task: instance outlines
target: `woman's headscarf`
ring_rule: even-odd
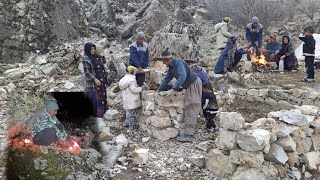
[[[280,54],[282,55],[286,54],[286,53],[288,50],[290,44],[291,44],[289,36],[286,35],[282,37],[282,42]],[[284,42],[284,38],[287,38],[288,39],[288,43],[286,45]]]
[[[96,46],[92,43],[89,42],[85,44],[84,49],[85,55],[86,55],[91,59],[90,57],[94,56],[91,54],[91,49],[93,46],[96,50]]]

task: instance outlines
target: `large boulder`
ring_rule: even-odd
[[[237,171],[234,174],[231,179],[232,180],[263,180],[267,180],[268,178],[263,172],[261,169],[257,168],[250,168],[243,166],[239,167],[238,167]]]
[[[100,29],[107,37],[111,38],[116,36],[118,32],[117,33],[117,29],[114,23],[115,19],[115,14],[114,10],[111,6],[109,0],[98,0],[94,6],[92,7],[89,18],[89,21],[92,27],[95,27]]]
[[[320,156],[318,152],[309,152],[305,154],[306,162],[307,167],[311,170],[317,170],[317,169],[320,164]]]
[[[178,136],[179,132],[179,130],[174,128],[170,128],[162,129],[152,128],[152,135],[157,139],[161,141],[165,141]]]
[[[239,131],[238,134],[237,142],[241,149],[245,150],[246,151],[259,151],[265,148],[269,143],[270,138],[270,134],[268,131],[261,129],[255,129],[253,130]]]
[[[231,150],[230,153],[230,158],[233,163],[238,164],[243,166],[254,167],[258,167],[262,166],[262,165],[264,161],[264,157],[262,152],[261,151],[257,152],[249,152],[241,150],[242,149],[238,149],[236,150]]]
[[[219,135],[215,142],[218,148],[224,150],[228,150],[235,149],[237,146],[237,133],[235,132],[229,131],[221,128],[219,134]]]
[[[220,115],[220,123],[221,127],[227,130],[233,131],[237,131],[241,130],[244,126],[245,122],[245,119],[239,113],[235,112],[221,112]]]
[[[293,140],[291,136],[287,136],[283,138],[279,138],[276,143],[282,147],[286,152],[295,152],[296,150],[296,144]]]
[[[222,153],[219,149],[213,149],[209,151],[207,155],[207,159],[206,164],[207,168],[215,174],[221,177],[228,177],[230,176],[236,171],[237,165],[233,163],[232,162],[230,158]]]
[[[285,164],[288,160],[288,156],[287,155],[281,146],[280,146],[276,144],[271,144],[271,148],[269,152],[270,153],[265,154],[265,160],[277,163]]]
[[[32,52],[38,51],[41,53],[47,53],[51,47],[64,44],[67,41],[75,40],[88,34],[88,28],[85,15],[79,3],[73,0],[57,1],[43,0],[45,1],[35,0],[33,1],[3,1],[1,9],[3,16],[0,20],[0,26],[3,27],[0,31],[0,54],[2,54],[0,58],[0,63],[8,63],[23,62],[29,56],[29,52],[34,51]]]
[[[303,126],[308,124],[308,122],[307,117],[300,112],[291,111],[288,111],[284,112],[280,118],[280,119],[289,124],[299,126]]]

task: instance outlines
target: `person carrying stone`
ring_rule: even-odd
[[[228,38],[235,36],[229,32],[229,28],[228,26],[231,21],[232,20],[228,17],[224,17],[222,21],[214,26],[214,29],[217,34],[216,35],[216,41],[217,49],[219,50],[223,50],[225,47],[228,40]]]
[[[144,84],[145,80],[145,74],[143,70],[149,66],[149,52],[148,45],[144,40],[144,38],[145,36],[143,32],[138,32],[137,35],[137,40],[130,45],[130,54],[129,65],[136,67],[138,70],[136,73],[136,78],[138,86],[142,86]]]
[[[265,57],[267,62],[273,62],[274,60],[274,58],[276,54],[275,54],[278,49],[279,51],[281,47],[280,43],[277,42],[276,37],[275,35],[270,35],[269,38],[268,42],[265,48],[260,48],[258,49],[260,53],[261,52]]]
[[[237,46],[236,42],[237,38],[236,37],[233,37],[229,38],[228,42],[222,53],[219,57],[215,67],[214,68],[214,73],[217,74],[223,74],[225,71],[225,69],[229,71],[233,71],[241,59],[243,54],[245,54],[249,51],[253,49],[253,47],[250,47],[248,50],[248,46],[246,46],[243,48],[238,49]]]
[[[61,123],[57,118],[56,116],[57,112],[59,109],[58,105],[55,101],[51,100],[47,101],[46,100],[46,105],[45,109],[37,118],[33,124],[32,131],[31,136],[32,134],[33,142],[34,144],[39,145],[42,152],[47,153],[48,151],[47,147],[52,144],[56,142],[58,142],[61,144],[68,146],[72,146],[73,144],[70,137],[69,137],[65,131],[64,127]]]
[[[258,17],[254,16],[249,24],[247,24],[246,29],[246,39],[247,41],[250,45],[250,47],[254,47],[256,50],[256,55],[259,56],[262,54],[257,50],[262,47],[262,41],[263,27],[259,22],[259,21]],[[250,62],[250,53],[248,53],[247,58]]]
[[[316,42],[313,36],[314,30],[315,29],[311,26],[309,26],[304,29],[304,34],[300,34],[298,38],[304,42],[303,47],[303,54],[305,57],[305,65],[306,69],[307,77],[303,78],[302,81],[311,83],[315,82],[314,75],[314,69],[315,51],[315,46]]]
[[[157,91],[161,96],[169,96],[181,89],[186,89],[184,97],[184,105],[183,109],[184,111],[182,123],[184,124],[184,127],[177,139],[179,141],[185,142],[186,141],[191,141],[194,139],[195,127],[197,122],[197,118],[200,112],[201,107],[202,85],[200,78],[193,72],[191,70],[187,63],[183,59],[173,58],[168,49],[165,49],[161,54],[159,59],[169,68],[166,75],[164,79],[161,83]],[[173,86],[171,90],[165,91],[167,85],[174,78],[177,80]]]
[[[208,131],[214,134],[218,132],[219,130],[214,121],[214,119],[219,109],[215,94],[209,77],[203,70],[200,66],[196,64],[192,64],[190,67],[193,72],[195,72],[202,82],[202,105],[203,115],[205,118],[207,122],[206,126]]]

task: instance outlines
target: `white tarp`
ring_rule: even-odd
[[[320,34],[313,34],[314,37],[316,41],[316,45],[315,54],[316,57],[314,58],[320,60]],[[296,48],[295,53],[298,60],[303,60],[305,59],[303,55],[301,54],[303,54],[302,50],[303,46],[303,44],[302,42],[300,46]]]

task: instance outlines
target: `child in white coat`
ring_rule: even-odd
[[[119,87],[121,91],[122,94],[123,106],[126,111],[126,118],[123,124],[124,127],[129,127],[129,129],[137,129],[137,128],[135,120],[135,109],[136,109],[142,106],[142,103],[140,98],[140,94],[142,90],[142,88],[137,86],[137,83],[135,75],[137,70],[138,69],[133,66],[128,66],[127,70],[129,73],[124,76],[119,82]]]

